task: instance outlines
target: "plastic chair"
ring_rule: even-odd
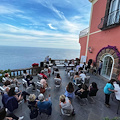
[[[47,76],[49,76],[48,69],[46,68],[44,68],[44,74]]]
[[[72,111],[64,108],[61,108],[61,111],[62,115],[70,116],[72,112],[70,112]]]
[[[89,97],[91,98],[92,102],[89,103],[95,103],[94,97],[95,97],[98,91],[98,89],[93,90],[89,91]]]
[[[41,80],[43,77],[43,75],[37,74],[38,78],[38,80]]]
[[[78,77],[80,78],[75,78],[75,80],[74,84],[78,86],[82,84],[82,78]]]
[[[30,86],[28,86],[27,81],[24,79],[22,79],[22,83],[26,90],[33,88],[32,87],[30,83]]]
[[[89,91],[85,91],[80,95],[82,96],[78,96],[79,99],[84,101],[83,105],[80,101],[80,104],[81,106],[86,105],[87,105],[88,98],[87,100]]]
[[[2,78],[2,81],[3,83],[7,81],[6,80],[3,76]]]
[[[40,89],[43,88],[43,84],[42,84],[39,82],[36,83],[36,88],[37,90],[35,91],[40,93]],[[37,95],[38,97],[38,94]]]
[[[84,83],[87,84],[89,84],[90,78],[90,76],[86,76],[85,80],[84,78]]]
[[[75,72],[70,72],[70,79],[71,81],[74,77]]]
[[[56,75],[61,73],[59,71],[54,71],[54,75],[56,76],[58,76]]]
[[[56,88],[61,86],[61,79],[59,78],[54,78],[54,83]]]

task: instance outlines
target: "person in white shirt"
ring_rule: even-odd
[[[82,78],[84,84],[86,76],[85,73],[84,74],[82,70],[81,73],[79,76]]]

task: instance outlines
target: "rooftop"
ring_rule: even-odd
[[[104,117],[115,118],[113,117],[120,116],[120,110],[117,116],[116,112],[117,114],[118,101],[114,99],[113,102],[110,98],[110,102],[111,106],[112,107],[108,108],[104,105],[104,96],[103,89],[106,83],[106,81],[102,80],[102,78],[98,76],[93,75],[89,73],[86,75],[90,75],[91,76],[90,81],[90,83],[94,81],[95,82],[97,83],[99,90],[96,97],[93,99],[95,99],[95,103],[91,104],[87,100],[87,105],[82,106],[80,105],[80,101],[78,98],[74,98],[72,101],[72,104],[75,110],[76,115],[74,116],[66,117],[68,116],[60,116],[59,100],[59,96],[62,94],[64,94],[66,85],[70,82],[70,80],[67,75],[64,67],[61,67],[59,68],[62,80],[62,86],[59,88],[55,88],[53,78],[54,80],[54,75],[51,74],[51,75],[48,80],[48,84],[51,88],[51,90],[46,91],[45,94],[45,98],[47,98],[49,94],[51,94],[52,104],[52,115],[47,118],[47,116],[43,114],[42,115],[42,119],[45,120],[81,120],[103,120]],[[27,103],[22,102],[24,103],[20,104],[19,108],[14,111],[14,113],[18,116],[24,116],[24,120],[30,120],[29,115],[30,111],[28,107],[27,108]],[[39,94],[36,90],[35,92],[29,91],[29,93],[33,93],[37,95],[39,95]],[[33,80],[36,81],[38,80],[37,76],[34,76]],[[25,90],[22,85],[20,85],[20,89],[23,90]],[[41,119],[39,115],[37,118],[37,120]],[[2,105],[1,101],[0,99],[0,105]],[[21,79],[18,80],[21,81]],[[77,89],[77,87],[74,88]],[[0,98],[1,99],[1,95]]]

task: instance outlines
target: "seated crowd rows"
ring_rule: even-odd
[[[47,115],[51,115],[52,111],[52,107],[51,96],[50,94],[45,100],[44,93],[48,90],[52,88],[48,85],[48,81],[51,74],[51,68],[47,65],[45,65],[44,69],[39,73],[37,74],[38,78],[38,80],[37,82],[33,82],[33,78],[32,76],[28,74],[26,70],[23,71],[23,77],[22,81],[24,86],[26,87],[25,91],[20,90],[19,86],[21,83],[15,78],[16,79],[11,79],[8,73],[6,75],[5,73],[5,78],[3,82],[3,84],[4,84],[2,88],[4,90],[0,93],[2,93],[2,102],[4,107],[0,111],[1,120],[2,120],[5,118],[11,120],[11,118],[15,119],[16,120],[20,120],[24,119],[24,116],[19,117],[14,114],[13,111],[18,108],[20,103],[22,99],[26,104],[26,101],[30,110],[30,118],[32,119],[37,117],[39,115],[37,114],[46,113]],[[61,114],[70,116],[71,115],[75,115],[75,111],[71,102],[71,99],[73,99],[76,97],[80,99],[86,98],[89,96],[96,96],[98,89],[97,84],[94,82],[93,82],[89,85],[90,86],[86,85],[85,79],[87,78],[84,64],[83,67],[77,66],[75,68],[71,67],[68,71],[66,66],[66,70],[68,77],[73,80],[66,85],[65,90],[65,91],[59,98],[59,105],[61,110]],[[60,75],[60,72],[57,66],[54,63],[52,74],[54,74],[54,82],[55,86],[60,87],[62,84],[62,79]],[[28,91],[27,93],[27,88],[29,88],[31,87],[34,92],[37,89],[39,89],[39,95],[31,94]],[[77,78],[78,78],[80,78],[80,81],[78,85],[77,83]],[[9,112],[6,112],[6,110],[4,108],[7,108]],[[77,85],[77,90],[76,87],[73,85]]]

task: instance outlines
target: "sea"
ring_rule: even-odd
[[[0,70],[6,70],[11,69],[11,70],[15,69],[19,69],[32,67],[33,62],[34,63],[39,63],[40,65],[40,62],[44,61],[46,56],[48,56],[52,59],[72,59],[79,58],[80,54],[80,50],[78,49],[64,49],[52,48],[48,48],[32,47],[26,47],[10,46],[0,46]]]

